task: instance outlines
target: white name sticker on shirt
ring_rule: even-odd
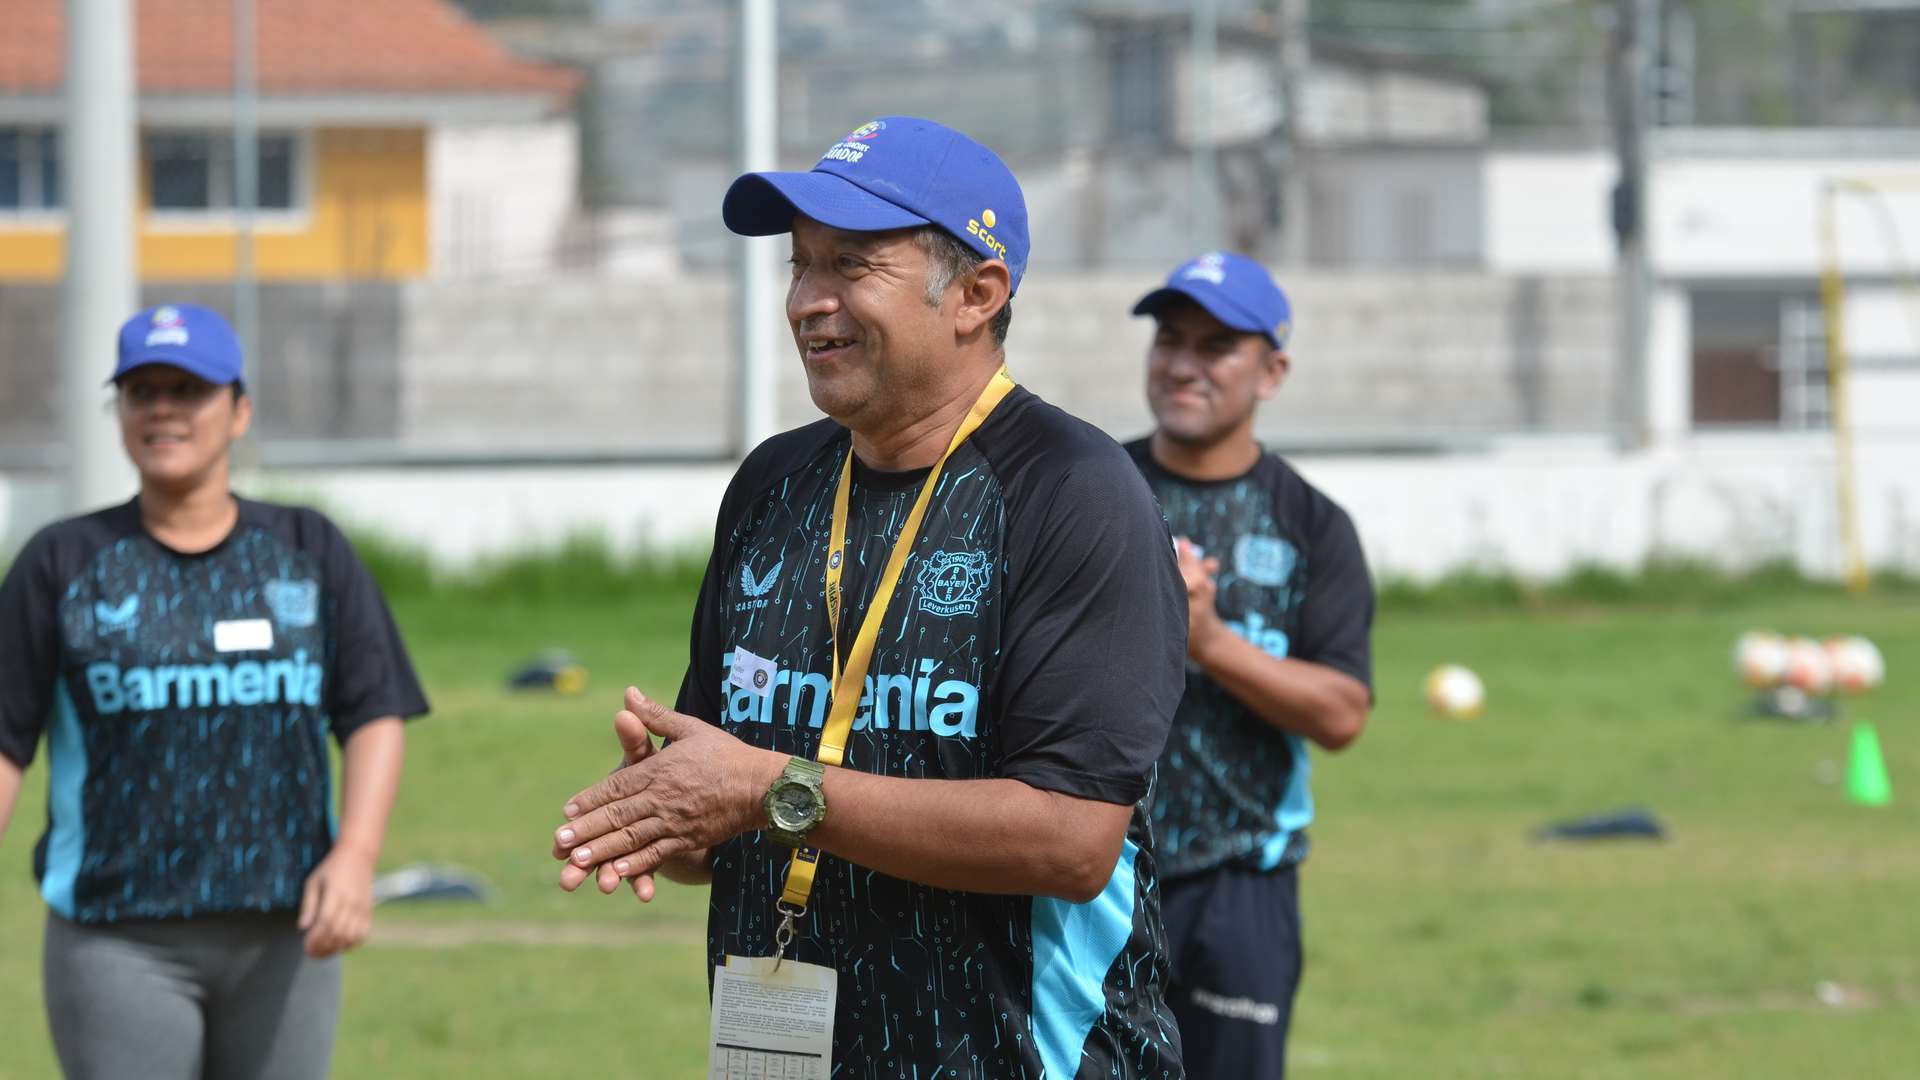
[[[786,959],[777,966],[773,957],[748,958],[727,956],[725,965],[714,969],[708,1080],[787,1080],[827,1080],[831,1072],[832,1033],[838,978],[835,969]]]
[[[268,619],[248,619],[223,621],[214,623],[214,643],[216,651],[223,653],[234,652],[271,650],[273,646],[273,625]]]
[[[736,647],[733,651],[733,662],[728,681],[732,686],[746,690],[755,695],[764,697],[772,694],[777,667],[776,661],[759,657],[744,648]]]

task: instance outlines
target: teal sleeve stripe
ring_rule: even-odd
[[[1106,1010],[1105,979],[1133,932],[1136,891],[1136,858],[1139,848],[1129,839],[1103,893],[1084,905],[1049,897],[1036,897],[1033,902],[1032,929],[1034,956],[1032,1011],[1034,1034],[1047,1080],[1070,1080],[1077,1072],[1086,1038]]]
[[[75,707],[63,680],[57,683],[53,721],[49,733],[50,785],[49,796],[50,827],[45,868],[41,889],[44,900],[58,914],[71,920],[75,910],[75,887],[85,848],[85,823],[82,813],[82,791],[87,775],[87,754]]]

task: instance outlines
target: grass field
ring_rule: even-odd
[[[1315,852],[1302,877],[1309,961],[1293,1036],[1295,1074],[1328,1077],[1887,1077],[1920,1075],[1920,623],[1912,599],[1785,596],[1708,606],[1386,611],[1375,636],[1380,702],[1366,736],[1346,755],[1317,762]],[[439,861],[478,870],[499,890],[496,904],[383,908],[373,941],[351,957],[335,1073],[342,1077],[698,1076],[706,1024],[702,891],[670,888],[656,904],[558,892],[546,841],[564,797],[609,765],[609,719],[625,681],[668,695],[685,659],[685,581],[624,599],[519,605],[503,597],[406,594],[395,604],[437,711],[411,731],[405,783],[383,865]],[[1849,713],[1878,722],[1899,802],[1881,811],[1850,806],[1832,777],[1845,764],[1846,730],[1742,722],[1726,656],[1737,632],[1755,627],[1810,633],[1865,632],[1883,647],[1890,686]],[[43,824],[45,765],[35,764],[0,861],[0,1077],[56,1075],[39,1008],[38,945],[43,912],[29,878],[30,845]],[[1633,804],[1651,807],[1672,830],[1669,841],[1547,846],[1529,838],[1544,820]],[[583,657],[596,680],[584,700],[515,695],[500,688],[513,661],[552,645]],[[1473,665],[1490,686],[1487,716],[1454,724],[1421,714],[1419,677],[1443,659]]]

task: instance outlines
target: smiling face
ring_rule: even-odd
[[[1206,446],[1216,444],[1242,431],[1250,432],[1253,416],[1258,404],[1275,394],[1287,370],[1288,359],[1260,334],[1233,330],[1195,303],[1170,302],[1155,312],[1156,330],[1148,365],[1148,399],[1162,435],[1178,443]]]
[[[226,484],[226,469],[232,444],[244,435],[251,421],[251,401],[231,386],[212,384],[179,368],[163,364],[151,364],[131,370],[117,382],[117,403],[123,446],[140,475],[143,487],[181,494],[208,483]]]
[[[951,286],[935,305],[926,298],[930,257],[912,231],[856,232],[838,230],[796,215],[792,233],[792,275],[785,308],[816,407],[857,433],[881,430],[914,411],[916,403],[939,399],[943,386],[955,376],[955,328],[959,289]]]

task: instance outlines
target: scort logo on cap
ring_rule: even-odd
[[[984,209],[979,218],[967,220],[967,233],[979,240],[1000,258],[1004,260],[1007,256],[1007,247],[989,231],[997,224],[997,216],[991,208]]]
[[[874,120],[857,128],[846,136],[844,141],[866,141],[870,140],[887,127],[883,120]]]
[[[158,307],[152,314],[151,322],[154,327],[173,327],[182,325],[184,320],[179,310],[171,305]]]

